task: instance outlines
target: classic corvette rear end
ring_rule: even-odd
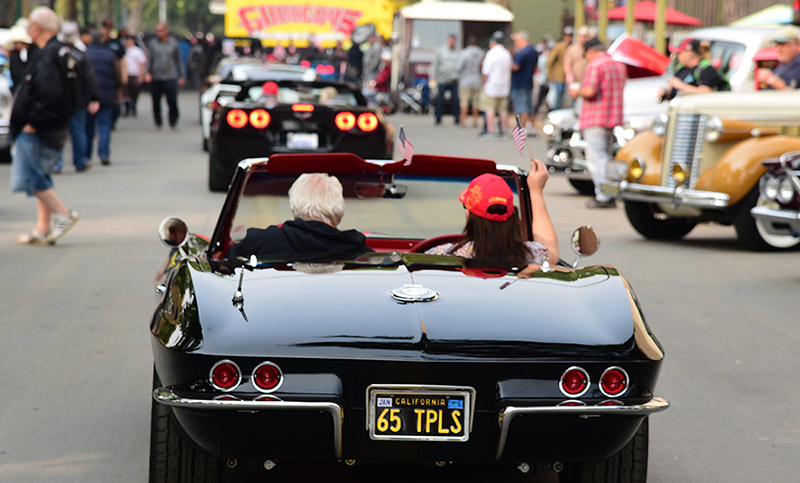
[[[432,240],[370,231],[366,242],[375,250],[353,259],[321,263],[226,258],[224,254],[240,232],[241,211],[268,203],[264,195],[300,172],[320,170],[319,159],[276,155],[269,161],[241,163],[213,237],[209,241],[191,234],[166,269],[162,295],[151,324],[155,368],[150,481],[168,481],[169,467],[181,466],[178,481],[217,481],[222,472],[271,469],[277,464],[295,462],[491,464],[562,471],[562,481],[593,481],[591,474],[601,474],[613,481],[646,481],[647,417],[669,406],[654,391],[664,353],[646,324],[636,298],[624,278],[612,266],[537,268],[528,279],[520,271],[470,267],[465,259],[419,253]],[[375,163],[330,157],[330,167],[347,189],[377,175],[394,189],[367,206],[391,206],[402,203],[436,185],[444,192],[461,189],[454,181],[490,171],[503,176],[515,187],[520,207],[528,203],[524,172],[483,160],[428,159],[426,163]],[[348,200],[348,213],[362,221],[360,199]],[[400,184],[406,182],[407,195],[396,196]],[[639,462],[622,469],[621,459]]]
[[[392,157],[394,146],[394,130],[379,111],[369,108],[366,101],[358,90],[347,85],[320,81],[314,82],[283,80],[276,83],[281,87],[275,103],[261,98],[262,82],[244,83],[235,101],[216,108],[212,118],[209,142],[209,186],[212,191],[226,191],[239,161],[247,158],[268,156],[277,153],[304,153],[351,152],[365,158],[387,159]]]

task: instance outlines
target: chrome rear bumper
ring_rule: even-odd
[[[523,415],[574,415],[581,418],[600,417],[600,416],[645,417],[658,412],[666,410],[669,406],[669,402],[661,397],[655,397],[642,405],[626,406],[539,406],[529,407],[509,406],[504,408],[499,414],[500,433],[497,450],[496,458],[500,459],[503,455],[512,421],[516,416]]]
[[[719,209],[726,208],[729,204],[729,195],[724,193],[687,189],[681,186],[673,188],[663,186],[647,185],[622,181],[618,183],[605,183],[601,185],[601,191],[605,194],[622,200],[641,201],[641,202],[671,204],[677,206],[685,206],[708,209]]]
[[[342,458],[342,427],[344,414],[343,409],[340,405],[330,402],[319,402],[272,400],[234,400],[186,398],[180,396],[170,389],[162,387],[153,390],[153,397],[156,402],[168,406],[182,408],[202,410],[262,411],[278,410],[321,411],[329,413],[332,417],[335,453],[337,458]]]
[[[757,220],[763,223],[765,230],[771,234],[776,235],[791,235],[796,237],[800,237],[800,212],[783,209],[776,209],[765,206],[757,206],[751,209],[752,216]],[[788,226],[788,230],[782,227],[776,227],[775,224]]]

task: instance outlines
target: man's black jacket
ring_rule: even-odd
[[[56,149],[61,149],[66,141],[67,127],[71,113],[65,112],[65,96],[66,92],[65,79],[67,57],[63,55],[65,44],[52,37],[43,49],[39,50],[29,62],[29,66],[23,81],[16,94],[10,121],[10,131],[12,138],[16,138],[22,131],[26,124],[31,124],[36,130],[39,137],[46,146]]]
[[[238,256],[249,257],[254,254],[259,258],[297,261],[324,260],[338,259],[343,260],[351,259],[372,250],[366,246],[364,235],[356,230],[341,231],[322,222],[297,219],[286,222],[279,226],[271,226],[264,229],[249,228],[244,239],[231,247],[228,253],[229,259]]]

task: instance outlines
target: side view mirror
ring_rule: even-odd
[[[184,221],[176,217],[166,217],[159,226],[158,231],[159,237],[164,244],[171,248],[180,248],[188,241],[188,228]]]
[[[577,255],[577,259],[572,264],[573,268],[576,268],[582,256],[590,256],[597,252],[599,248],[599,239],[595,230],[590,225],[585,225],[575,230],[571,237],[570,245],[573,252]]]

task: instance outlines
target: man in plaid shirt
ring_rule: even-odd
[[[600,192],[600,184],[606,180],[606,167],[610,157],[610,147],[612,140],[612,129],[623,123],[623,92],[626,79],[626,69],[623,65],[615,61],[608,55],[602,42],[595,37],[586,41],[584,45],[584,55],[588,62],[583,82],[580,88],[576,85],[570,86],[570,92],[573,97],[582,97],[583,101],[579,121],[583,137],[587,144],[586,154],[587,164],[595,186],[595,197],[587,202],[587,208],[615,208],[615,200]]]

